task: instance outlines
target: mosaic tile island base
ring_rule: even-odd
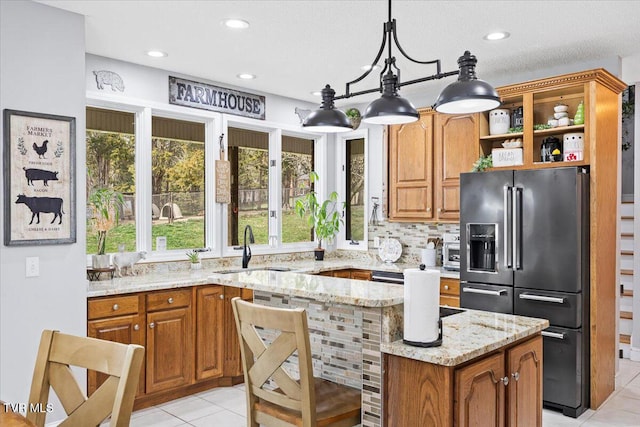
[[[470,310],[443,318],[443,346],[428,349],[412,347],[402,343],[403,286],[397,285],[286,272],[264,271],[252,271],[243,273],[215,274],[209,276],[210,282],[230,286],[253,289],[255,303],[269,306],[289,308],[300,307],[307,310],[315,376],[362,389],[362,426],[381,427],[383,423],[383,354],[387,353],[440,365],[455,366],[537,333],[548,326],[548,320]]]

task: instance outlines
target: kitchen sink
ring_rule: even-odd
[[[255,267],[251,268],[243,268],[228,270],[224,270],[213,272],[216,274],[226,274],[239,273],[253,271],[275,271],[280,272],[291,271],[291,269],[286,267]]]

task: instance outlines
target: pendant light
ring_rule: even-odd
[[[311,113],[303,123],[305,129],[323,132],[342,132],[352,130],[351,123],[343,112],[334,108],[334,101],[376,92],[380,92],[382,96],[367,106],[361,119],[366,123],[389,125],[413,122],[419,118],[419,114],[413,105],[398,94],[400,87],[432,80],[459,75],[458,81],[446,87],[439,97],[434,106],[438,112],[454,114],[487,111],[500,105],[500,98],[492,86],[476,77],[475,72],[476,58],[467,51],[458,60],[459,70],[446,72],[441,72],[441,63],[439,59],[428,61],[419,61],[408,56],[399,43],[396,30],[396,20],[392,18],[391,7],[392,1],[388,0],[388,20],[384,25],[382,43],[376,56],[367,71],[354,80],[346,83],[345,95],[335,96],[335,92],[328,84],[322,92],[323,99],[320,109]],[[401,83],[399,69],[392,51],[392,41],[403,56],[414,63],[423,64],[432,64],[436,66],[436,74]],[[377,88],[351,92],[351,85],[357,83],[369,75],[387,47],[387,54],[384,67],[380,73],[380,84]]]
[[[501,102],[496,90],[490,85],[484,81],[477,79],[475,72],[475,66],[478,59],[468,51],[465,51],[464,55],[458,59],[458,63],[460,70],[458,81],[450,84],[441,92],[434,106],[436,111],[449,114],[470,113],[490,110],[499,106]]]
[[[335,109],[334,102],[335,91],[328,84],[321,90],[322,102],[320,109],[311,112],[303,122],[303,126],[308,130],[324,133],[334,133],[351,131],[353,128],[349,119],[343,111]]]

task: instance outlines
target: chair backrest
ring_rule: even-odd
[[[99,425],[111,414],[110,427],[123,427],[129,425],[134,400],[144,355],[144,347],[132,344],[128,345],[99,339],[69,335],[45,329],[42,334],[34,371],[29,400],[29,410],[26,418],[40,427],[44,426],[50,387],[56,393],[68,417],[58,427],[91,426]],[[107,380],[87,399],[72,372],[70,367],[77,367],[100,372],[108,375]],[[39,411],[31,411],[37,408],[43,409]]]
[[[240,343],[248,407],[248,411],[253,411],[257,398],[279,406],[301,412],[304,425],[315,425],[316,421],[314,380],[313,375],[310,344],[306,312],[302,308],[292,309],[276,308],[258,305],[244,301],[239,298],[232,298],[232,304]],[[296,350],[298,358],[299,380],[294,379],[282,366]],[[280,332],[272,343],[267,345],[258,333],[257,328]],[[255,414],[249,413],[250,420],[256,421]],[[269,385],[269,379],[274,383]],[[273,390],[275,384],[278,390]]]

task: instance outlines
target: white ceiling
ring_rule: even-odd
[[[319,101],[310,93],[330,83],[338,95],[344,92],[344,84],[362,74],[360,67],[373,61],[381,43],[384,23],[388,16],[386,0],[322,1],[193,1],[39,0],[40,3],[86,15],[86,49],[88,53],[168,70],[222,83],[313,102]],[[491,82],[490,78],[603,58],[626,57],[640,53],[640,1],[461,1],[395,0],[392,5],[400,44],[409,55],[418,60],[442,59],[443,71],[456,70],[458,57],[467,49],[478,57],[477,77]],[[409,63],[394,47],[403,82],[436,73],[434,66]],[[452,81],[453,77],[441,81],[429,82],[404,87],[401,92],[408,97],[426,88],[439,90]],[[252,25],[246,30],[230,30],[221,25],[222,20],[229,17],[246,19]],[[511,38],[496,42],[485,41],[482,36],[497,29],[511,32]],[[359,90],[377,87],[377,72],[351,89]],[[156,59],[145,54],[150,48],[168,52],[169,57]],[[257,75],[256,81],[241,81],[235,76],[243,71]],[[360,103],[367,98],[363,96],[351,100]]]

